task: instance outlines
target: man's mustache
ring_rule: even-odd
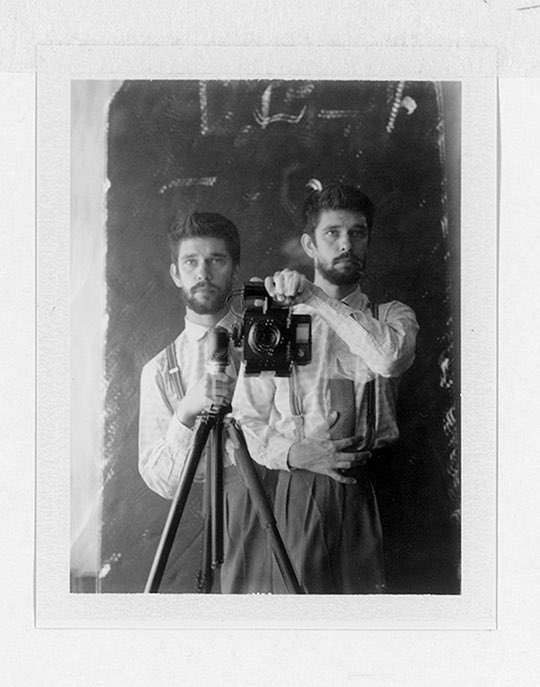
[[[335,265],[345,261],[350,262],[356,266],[363,266],[363,261],[354,255],[350,253],[345,254],[341,255],[333,260],[333,264]]]
[[[190,293],[193,294],[200,290],[206,289],[210,288],[215,290],[218,288],[211,282],[205,281],[207,282],[201,282],[191,288]]]

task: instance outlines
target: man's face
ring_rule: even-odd
[[[180,242],[177,262],[172,264],[170,269],[173,280],[177,287],[181,289],[182,296],[186,306],[198,314],[204,315],[217,313],[224,308],[225,300],[231,291],[236,270],[224,240],[212,237],[202,237],[185,239]]]
[[[352,285],[358,282],[364,272],[366,261],[369,238],[367,219],[363,213],[349,210],[322,210],[312,237],[304,233],[302,239],[302,244],[308,255],[314,259],[315,270],[330,283],[339,286]]]

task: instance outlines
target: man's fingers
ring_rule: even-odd
[[[345,484],[356,484],[357,482],[356,478],[346,476],[341,474],[333,469],[326,474],[331,478],[338,482]]]
[[[280,301],[284,300],[285,294],[285,275],[282,271],[274,272],[273,280],[274,286],[274,296],[276,300]]]
[[[355,436],[343,439],[333,440],[334,445],[337,450],[341,450],[345,448],[356,446],[360,446],[362,443],[364,438],[363,435],[355,435]]]
[[[218,380],[220,381],[230,383],[228,382],[234,381],[234,378],[227,374],[226,372],[218,371],[219,372],[212,373],[211,376],[213,380]]]
[[[271,297],[273,297],[275,293],[275,287],[273,277],[269,276],[265,278],[264,282],[265,288],[268,293]]]
[[[338,455],[338,459],[336,463],[336,468],[343,469],[348,469],[365,465],[370,454],[366,452],[359,452],[361,453],[350,454],[342,453]]]
[[[284,274],[284,280],[285,284],[284,289],[284,295],[287,297],[292,298],[301,292],[302,275],[295,271],[291,271]]]
[[[289,297],[294,296],[294,282],[295,282],[293,273],[283,272],[283,293],[285,297]]]
[[[223,391],[228,390],[230,387],[231,389],[232,381],[228,381],[215,380],[214,382],[210,384],[208,388],[214,390],[219,390]]]
[[[227,393],[221,392],[219,392],[209,397],[211,401],[227,401],[230,395]]]
[[[223,398],[229,398],[233,396],[234,390],[230,386],[226,385],[216,385],[206,390],[205,396],[210,399]]]
[[[264,281],[265,287],[270,296],[280,303],[288,299],[292,299],[303,292],[305,284],[305,276],[296,271],[287,268],[275,272],[273,276],[266,277]]]
[[[343,452],[338,452],[336,455],[339,460],[352,461],[357,462],[366,461],[370,456],[372,452],[366,451],[347,451]]]

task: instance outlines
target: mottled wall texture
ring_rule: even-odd
[[[101,535],[102,507],[101,494],[104,423],[103,408],[103,394],[104,362],[103,349],[106,332],[106,287],[105,272],[106,250],[105,204],[104,193],[106,175],[108,107],[114,94],[121,86],[123,82],[74,80],[71,89],[71,186],[70,201],[71,213],[70,250],[71,254],[70,275],[71,282],[70,335],[71,470],[70,475],[71,499],[71,560],[72,590],[94,590],[96,575],[101,566]]]
[[[105,462],[102,543],[102,563],[109,571],[101,583],[103,592],[142,592],[170,503],[151,492],[139,476],[137,465],[138,380],[142,365],[173,339],[183,327],[183,309],[168,273],[166,234],[169,218],[178,210],[204,209],[222,212],[239,226],[242,238],[242,277],[263,276],[283,267],[312,271],[298,244],[299,212],[310,177],[359,184],[378,206],[364,290],[378,302],[397,298],[413,307],[421,326],[415,364],[402,379],[399,418],[402,436],[389,459],[373,470],[385,531],[389,590],[394,593],[459,593],[460,534],[459,437],[459,253],[460,85],[455,83],[403,82],[243,81],[133,81],[122,84],[109,109],[106,284],[107,300]],[[186,554],[174,553],[161,591],[192,592],[199,563],[199,489],[194,491],[179,536]]]

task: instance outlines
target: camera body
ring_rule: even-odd
[[[290,376],[292,364],[305,365],[311,361],[311,315],[293,314],[291,306],[285,306],[273,300],[261,282],[246,282],[243,287],[244,309],[242,323],[233,334],[236,346],[243,342],[243,359],[245,363],[245,374],[251,375],[266,371],[274,371],[277,377]]]

